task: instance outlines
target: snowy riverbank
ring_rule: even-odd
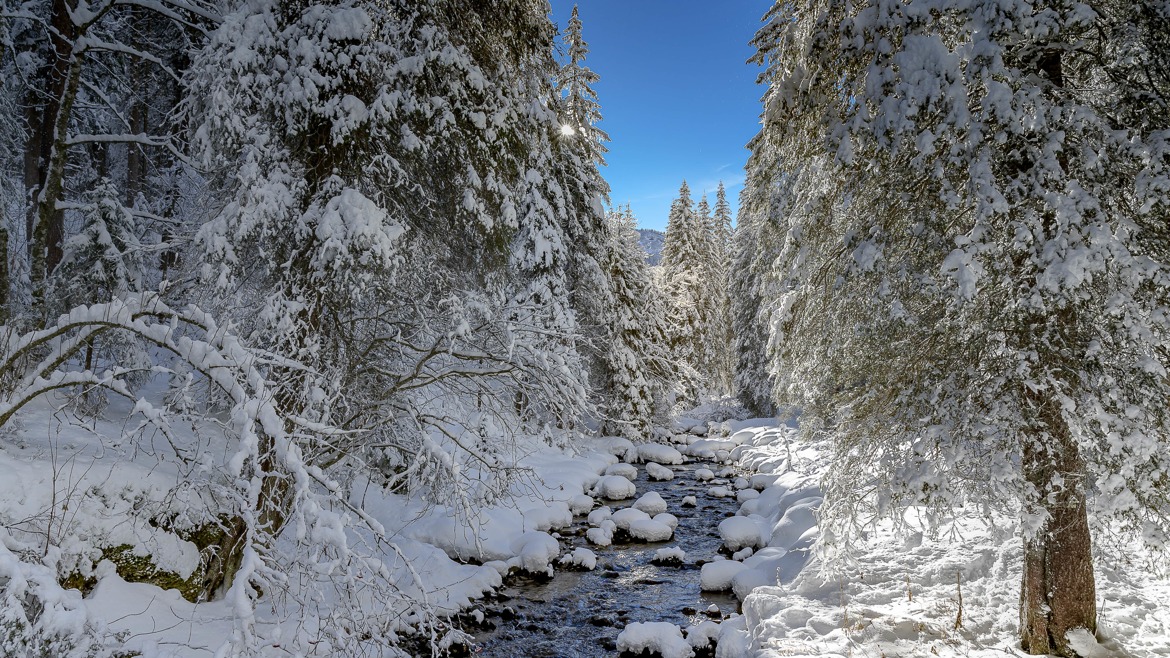
[[[588,440],[571,453],[532,439],[518,447],[514,462],[524,470],[513,486],[514,497],[474,509],[430,504],[370,487],[355,487],[350,495],[383,526],[399,552],[384,554],[383,563],[411,599],[447,618],[500,588],[508,573],[552,574],[563,568],[593,568],[597,557],[580,546],[565,559],[566,543],[557,533],[607,504],[606,497],[630,500],[644,495],[631,481],[641,471],[651,480],[688,479],[681,506],[734,497],[739,513],[717,523],[725,554],[685,555],[702,569],[680,577],[698,578],[704,591],[729,591],[742,601],[742,615],[680,629],[677,610],[662,610],[662,623],[631,623],[616,643],[621,649],[661,649],[668,656],[689,656],[695,642],[682,642],[684,629],[692,638],[718,638],[717,656],[724,658],[794,656],[997,656],[1017,654],[1015,631],[1021,545],[1010,520],[973,511],[955,519],[953,533],[936,539],[911,529],[879,525],[859,544],[854,565],[839,575],[826,579],[813,546],[818,538],[815,513],[822,500],[818,477],[829,464],[820,447],[797,444],[792,428],[767,420],[729,421],[705,437],[706,424],[683,419],[669,445],[638,445],[612,438]],[[51,433],[38,432],[32,419],[49,417],[47,405],[0,445],[0,581],[12,596],[19,581],[50,605],[40,620],[48,633],[75,638],[95,631],[119,637],[124,649],[147,657],[216,655],[236,628],[231,600],[194,603],[157,584],[126,581],[102,555],[111,545],[183,578],[198,562],[194,546],[174,534],[136,521],[127,510],[153,504],[182,478],[181,472],[139,451],[127,451],[110,439],[120,434],[116,426],[61,426]],[[1105,543],[1097,563],[1103,644],[1082,637],[1085,656],[1170,656],[1170,612],[1160,603],[1170,598],[1170,584],[1137,565],[1112,559]],[[604,546],[617,527],[651,542],[671,533],[678,520],[655,493],[620,515],[590,514],[590,546]],[[330,632],[324,620],[291,617],[278,599],[256,606],[256,627],[273,655],[285,655],[287,647],[303,647],[313,656],[314,639]],[[58,574],[75,571],[87,580],[87,595],[58,585]],[[432,638],[439,647],[467,640],[457,631]],[[412,623],[419,609],[402,609],[402,630]],[[715,463],[678,469],[684,458]],[[46,527],[48,541],[28,531]],[[647,555],[670,543],[650,543]]]

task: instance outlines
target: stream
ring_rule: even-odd
[[[722,543],[716,526],[739,509],[735,498],[711,497],[706,491],[722,481],[698,482],[692,471],[704,467],[718,473],[722,466],[697,461],[669,467],[676,473],[673,481],[650,481],[643,465],[638,465],[636,497],[621,501],[597,501],[617,512],[648,492],[657,491],[667,503],[667,511],[680,520],[671,541],[655,543],[627,542],[619,534],[610,547],[590,546],[583,534],[589,526],[583,516],[575,518],[573,526],[560,530],[562,556],[580,545],[597,553],[597,568],[592,571],[572,571],[558,567],[554,578],[546,582],[524,577],[509,578],[498,595],[482,605],[488,628],[472,631],[476,640],[470,655],[490,657],[542,656],[571,658],[617,655],[616,638],[625,625],[634,622],[665,621],[686,627],[707,620],[719,621],[738,610],[738,601],[729,593],[705,593],[700,591],[700,564],[715,558]],[[678,546],[687,552],[682,566],[658,566],[651,563],[658,548]],[[698,507],[682,507],[682,497],[690,495],[697,497]]]

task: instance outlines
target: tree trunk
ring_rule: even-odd
[[[35,299],[41,299],[48,274],[59,264],[63,254],[64,230],[64,214],[56,208],[63,191],[68,131],[74,101],[80,79],[80,54],[75,52],[79,32],[71,17],[67,0],[54,0],[52,7],[52,62],[47,71],[47,101],[44,105],[39,137],[38,184],[29,236],[32,260],[31,275]]]
[[[1047,520],[1032,538],[1025,540],[1020,612],[1021,647],[1030,654],[1052,654],[1071,658],[1078,655],[1069,645],[1067,631],[1080,628],[1096,633],[1095,585],[1082,464],[1078,449],[1062,416],[1059,402],[1031,392],[1028,396],[1039,408],[1041,426],[1033,439],[1025,442],[1023,453],[1024,476],[1036,489],[1040,498],[1036,511],[1047,514]]]

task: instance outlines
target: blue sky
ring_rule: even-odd
[[[754,53],[748,44],[773,0],[578,0],[552,0],[552,18],[563,31],[575,3],[579,6],[585,40],[591,49],[585,63],[602,77],[595,87],[602,105],[602,127],[612,137],[603,174],[611,186],[611,202],[622,205],[629,202],[642,227],[664,229],[670,205],[685,177],[696,202],[705,191],[713,203],[717,181],[724,180],[734,210],[743,180],[743,167],[749,154],[744,145],[757,131],[763,89],[754,83],[760,69],[744,61]]]

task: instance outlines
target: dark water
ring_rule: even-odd
[[[483,606],[488,623],[496,628],[475,633],[474,656],[495,657],[539,656],[574,657],[616,656],[616,638],[625,625],[632,622],[665,621],[685,626],[735,613],[739,603],[728,593],[701,593],[698,561],[712,561],[721,545],[717,530],[718,523],[739,508],[734,498],[717,498],[706,495],[711,483],[696,482],[693,470],[705,467],[717,472],[721,467],[706,463],[694,462],[674,467],[675,479],[667,483],[648,480],[640,464],[636,498],[624,501],[606,502],[613,511],[632,505],[635,499],[650,491],[657,491],[667,503],[667,512],[679,518],[679,525],[671,541],[659,543],[621,543],[620,533],[611,547],[591,547],[583,536],[589,526],[583,517],[578,517],[572,527],[561,530],[562,556],[580,545],[592,549],[599,558],[595,571],[575,572],[559,568],[552,581],[540,582],[525,578],[510,580],[500,593],[504,596]],[[657,566],[651,563],[657,548],[680,545],[687,553],[683,566]],[[681,499],[690,494],[698,498],[698,507],[682,507]],[[721,611],[709,616],[706,609],[714,603]]]

